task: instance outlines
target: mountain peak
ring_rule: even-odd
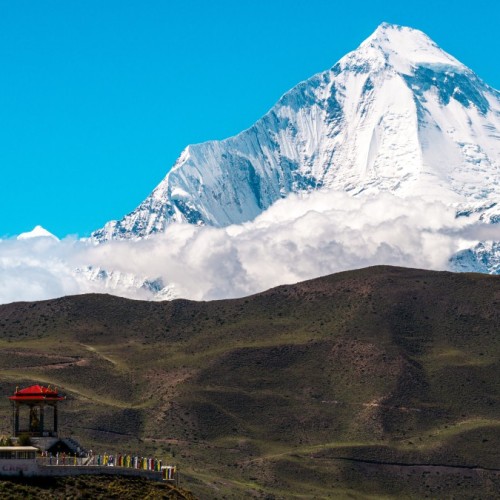
[[[56,240],[58,239],[56,236],[51,233],[41,226],[37,224],[32,231],[22,233],[17,236],[17,240],[24,240],[34,238],[45,237],[52,238]]]
[[[500,194],[500,101],[497,95],[456,59],[438,47],[429,37],[419,30],[383,22],[358,48],[345,56],[331,68],[315,75],[287,92],[271,110],[250,128],[231,138],[188,146],[162,181],[138,208],[118,221],[112,221],[91,236],[96,241],[140,238],[165,231],[172,222],[184,222],[222,227],[251,221],[277,201],[291,194],[326,189],[352,193],[387,191],[403,196],[420,196],[455,203],[496,203]]]
[[[382,22],[376,29],[374,32],[369,38],[382,36],[386,36],[386,34],[395,31],[402,32],[400,31],[405,31],[409,33],[423,35],[427,37],[424,33],[417,29],[410,27],[395,24],[387,22]]]
[[[382,22],[377,28],[372,35],[365,40],[357,49],[346,56],[347,59],[368,60],[381,66],[390,65],[398,72],[404,74],[412,74],[415,67],[428,67],[460,71],[466,69],[458,60],[444,51],[430,38],[420,30],[409,27]]]

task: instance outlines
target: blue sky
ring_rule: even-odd
[[[411,26],[423,30],[442,47],[471,68],[491,86],[500,89],[499,36],[500,5],[497,1],[343,2],[311,0],[306,1],[256,0],[252,1],[82,0],[0,0],[0,163],[2,170],[0,236],[12,236],[40,224],[61,237],[72,233],[83,236],[134,209],[162,179],[186,144],[228,137],[250,126],[296,83],[333,65],[338,59],[369,36],[382,21]]]

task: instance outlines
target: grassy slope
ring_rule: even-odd
[[[474,490],[485,499],[500,488],[499,477],[499,450],[500,278],[488,276],[442,273],[396,268],[379,267],[343,273],[295,285],[284,286],[244,299],[199,303],[184,301],[157,303],[131,301],[110,296],[88,295],[35,303],[19,303],[0,306],[0,393],[10,394],[15,386],[38,381],[60,386],[69,397],[64,404],[64,429],[95,449],[158,452],[177,462],[194,492],[205,498],[257,496],[330,498],[354,495],[361,498],[441,496],[444,491],[459,498]],[[3,432],[8,433],[10,412],[7,399],[0,401]]]

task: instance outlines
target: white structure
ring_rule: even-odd
[[[39,469],[36,460],[36,456],[38,449],[32,446],[0,446],[0,475],[15,476],[31,476],[39,474]]]

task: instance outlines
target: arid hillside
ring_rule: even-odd
[[[500,277],[427,271],[389,267],[373,267],[280,287],[247,298],[200,303],[181,300],[160,303],[133,301],[106,295],[75,296],[35,303],[16,303],[0,306],[0,394],[1,434],[9,434],[11,413],[7,397],[18,386],[39,383],[56,385],[68,398],[61,405],[62,433],[71,434],[92,450],[155,453],[179,465],[183,486],[201,498],[342,498],[353,494],[357,498],[441,498],[494,498],[500,490]]]

